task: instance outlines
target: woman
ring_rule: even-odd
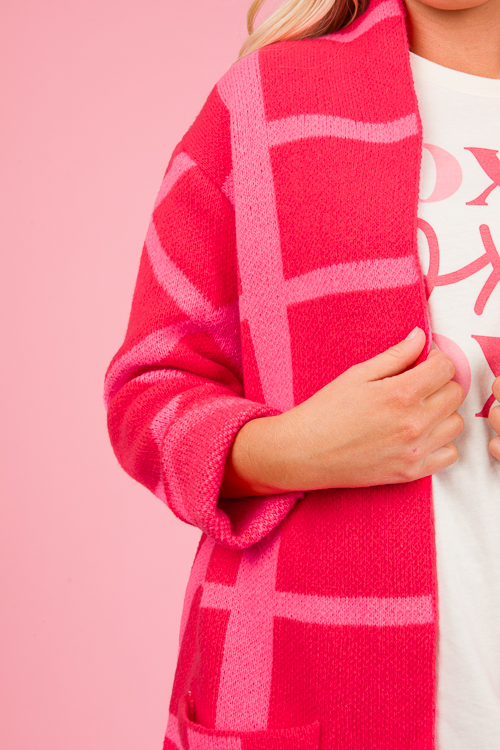
[[[154,210],[142,258],[126,340],[108,369],[106,384],[110,436],[121,466],[171,507],[175,515],[203,531],[186,594],[177,667],[164,748],[255,749],[489,750],[500,746],[500,561],[499,556],[500,408],[492,405],[500,396],[500,370],[500,162],[500,0],[375,0],[355,6],[338,0],[288,2],[250,36],[239,59],[216,85],[197,119],[173,153]]]

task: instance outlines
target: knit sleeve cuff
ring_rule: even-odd
[[[245,423],[256,418],[278,415],[279,411],[245,399],[228,395],[217,397],[202,403],[192,404],[174,419],[164,438],[162,454],[163,482],[170,506],[178,516],[187,522],[197,526],[223,546],[236,549],[249,547],[263,538],[284,519],[303,492],[291,492],[275,495],[228,499],[218,497],[228,454],[238,432]]]

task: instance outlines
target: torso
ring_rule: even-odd
[[[430,289],[429,309],[435,345],[453,359],[457,367],[456,377],[468,394],[459,411],[465,419],[465,429],[456,441],[460,460],[454,465],[432,477],[436,530],[439,612],[438,683],[438,750],[496,750],[500,745],[500,465],[490,454],[487,447],[494,434],[486,416],[493,403],[492,382],[500,373],[500,177],[500,81],[462,74],[413,55],[411,59],[424,134],[418,235],[420,259]]]

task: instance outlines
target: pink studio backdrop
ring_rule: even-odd
[[[245,35],[245,13],[251,0],[121,0],[23,0],[3,5],[0,22],[2,83],[1,200],[2,432],[1,521],[0,748],[12,750],[161,750],[177,650],[177,638],[183,594],[200,532],[182,523],[154,496],[130,478],[119,468],[108,441],[101,395],[106,366],[123,339],[142,245],[155,197],[172,150],[194,118],[213,85],[235,59]]]

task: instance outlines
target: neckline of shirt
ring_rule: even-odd
[[[500,79],[492,79],[473,75],[451,69],[443,66],[410,52],[410,61],[413,75],[415,80],[422,80],[445,88],[472,95],[478,96],[500,98]]]

